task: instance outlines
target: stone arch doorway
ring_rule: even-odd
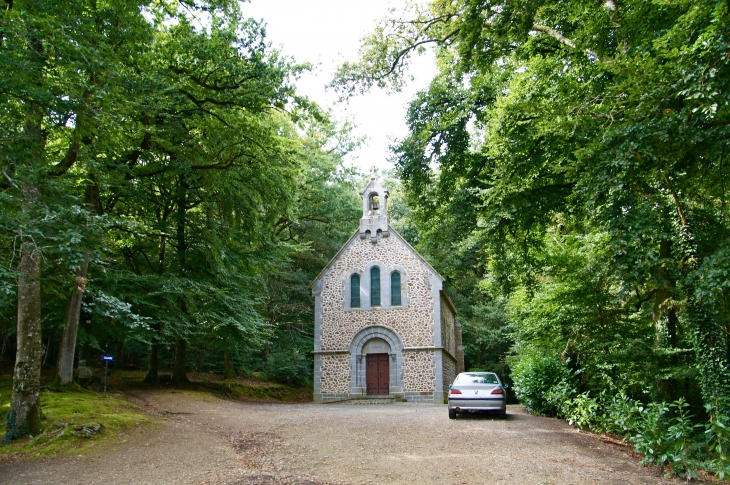
[[[403,346],[400,336],[393,330],[387,327],[379,325],[374,325],[365,328],[356,334],[351,343],[350,348],[351,363],[350,361],[351,395],[382,395],[386,394],[403,397],[403,358],[402,354]],[[377,391],[368,393],[368,361],[378,361],[372,364],[371,372],[375,371],[382,375],[378,378]],[[387,363],[382,362],[387,359]]]
[[[386,341],[381,338],[372,338],[366,342],[363,348],[363,352],[366,360],[366,395],[388,395],[390,384],[390,356],[391,352],[390,345]]]

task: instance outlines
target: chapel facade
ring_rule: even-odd
[[[389,225],[387,214],[388,191],[380,185],[373,168],[370,182],[361,194],[363,211],[359,228],[310,285],[315,300],[314,351],[314,402],[323,402],[379,396],[411,401],[445,403],[449,385],[464,366],[461,330],[453,303],[443,288],[444,280],[423,257]]]

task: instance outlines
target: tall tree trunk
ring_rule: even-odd
[[[41,265],[41,250],[30,235],[22,235],[21,254],[18,272],[17,346],[11,405],[6,417],[6,432],[3,442],[8,443],[14,439],[30,433],[35,434],[40,430],[40,421],[41,417],[39,400],[41,368],[43,352],[41,336],[41,290],[40,285]],[[30,211],[40,198],[40,189],[35,185],[30,184],[23,187],[24,204]]]
[[[41,415],[39,401],[41,369],[43,350],[41,335],[41,289],[40,282],[42,253],[37,241],[29,234],[21,234],[21,254],[18,268],[17,311],[17,344],[11,404],[6,417],[6,433],[3,441],[7,443],[28,433],[39,432]],[[26,221],[33,221],[36,217],[36,211],[41,202],[41,189],[39,185],[39,174],[33,169],[41,164],[44,157],[45,143],[42,127],[43,110],[33,103],[28,103],[24,127],[28,150],[26,165],[26,181],[22,186],[23,216]],[[33,45],[38,49],[38,53],[42,52],[42,45],[34,40]]]
[[[62,337],[57,366],[57,380],[60,387],[69,384],[73,378],[73,368],[78,328],[81,311],[81,306],[88,279],[89,252],[86,251],[82,262],[77,271],[75,284],[70,297],[64,325],[63,337]],[[87,208],[91,214],[97,214],[99,205],[99,189],[92,177],[86,188],[86,202]]]
[[[150,346],[147,359],[147,372],[143,382],[155,384],[158,382],[158,361],[159,345],[155,340]]]
[[[124,369],[125,362],[124,361],[124,357],[125,337],[123,334],[117,342],[114,369]]]
[[[175,384],[185,384],[190,382],[186,375],[186,353],[187,343],[183,337],[176,337],[176,341],[174,363],[173,371],[171,381]]]
[[[668,302],[673,297],[672,292],[677,283],[666,267],[672,257],[672,242],[668,240],[660,241],[659,256],[662,263],[658,271],[659,286],[655,293],[655,301],[652,313],[652,317],[656,325],[657,345],[660,345],[662,338],[666,336],[666,346],[671,349],[676,349],[678,343],[677,334],[678,318],[675,307]],[[665,400],[670,402],[677,399],[678,387],[676,378],[671,377],[659,383],[660,388]],[[674,368],[677,364],[677,356],[673,352],[669,357],[667,363]]]
[[[224,379],[228,380],[231,379],[235,379],[236,375],[228,347],[224,351]]]
[[[185,278],[187,274],[187,262],[186,258],[187,244],[185,233],[186,227],[187,193],[189,186],[185,174],[180,174],[177,196],[177,232],[176,236],[177,242],[177,252],[180,278]],[[189,383],[185,370],[186,366],[186,351],[187,343],[181,335],[176,336],[175,361],[173,369],[172,382],[176,384],[180,384]],[[187,318],[187,305],[184,296],[180,295],[180,307],[183,318]]]

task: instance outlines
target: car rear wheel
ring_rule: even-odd
[[[448,412],[449,418],[451,419],[455,419],[456,417],[456,410],[449,409]]]

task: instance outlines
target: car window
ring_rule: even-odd
[[[498,384],[499,382],[495,374],[488,374],[466,373],[461,373],[457,378],[453,384]]]

